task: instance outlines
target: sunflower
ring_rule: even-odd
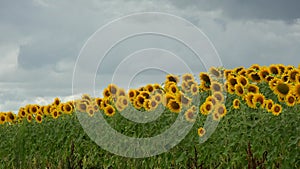
[[[61,103],[57,106],[57,110],[61,112],[64,112],[64,108],[63,107],[65,103]]]
[[[214,77],[219,78],[221,77],[221,74],[218,69],[214,67],[210,67],[209,71]]]
[[[192,84],[190,90],[192,95],[194,96],[198,94],[199,92],[199,88],[197,84]]]
[[[216,98],[212,96],[208,96],[205,101],[208,102],[210,102],[214,105],[218,104],[217,103],[217,99]]]
[[[109,89],[107,88],[106,87],[103,91],[103,94],[104,98],[108,98],[112,96],[112,94],[111,94]]]
[[[154,91],[154,87],[150,84],[147,84],[149,85],[145,85],[147,86],[145,87],[148,92],[151,93]]]
[[[228,79],[231,74],[232,76],[233,71],[232,73],[232,70],[225,70],[224,72],[226,80],[227,79]]]
[[[199,127],[201,128],[198,128],[197,132],[200,137],[203,137],[205,135],[206,131],[203,127]]]
[[[260,82],[261,80],[261,79],[260,75],[256,72],[251,72],[253,73],[250,73],[248,77],[253,81],[256,82]]]
[[[162,95],[158,93],[153,96],[153,97],[156,101],[158,104],[162,102]]]
[[[272,112],[272,108],[274,103],[273,100],[269,99],[265,101],[265,106],[264,104],[265,109],[269,112]]]
[[[271,75],[270,74],[270,72],[268,68],[267,67],[263,67],[258,73],[260,77],[260,78],[266,80],[267,76]]]
[[[272,108],[272,114],[276,116],[277,116],[281,113],[282,109],[281,105],[277,104],[274,104]]]
[[[252,93],[247,93],[244,97],[245,101],[246,99],[246,105],[247,103],[248,107],[252,108],[256,108],[256,106],[253,101],[254,94]]]
[[[221,116],[219,117],[224,117],[226,115],[227,111],[227,110],[224,104],[217,104],[215,108],[215,111]]]
[[[210,89],[211,81],[210,77],[207,73],[201,72],[199,75],[201,81],[201,85],[204,90],[206,90]]]
[[[197,116],[195,112],[191,109],[189,109],[185,111],[185,119],[190,122],[195,122]]]
[[[235,90],[235,94],[239,96],[243,96],[245,93],[243,85],[239,84],[237,84],[237,86],[236,84],[234,88]]]
[[[182,80],[183,82],[187,82],[191,80],[194,80],[194,76],[191,74],[187,73],[187,74],[182,75]]]
[[[269,70],[271,74],[277,75],[280,73],[280,69],[276,66],[278,65],[272,64],[269,66]]]
[[[300,98],[300,83],[299,83],[295,85],[293,89],[293,92],[297,98]]]
[[[35,120],[39,123],[42,123],[42,115],[38,114],[35,116]]]
[[[268,75],[265,80],[268,82],[269,82],[275,78],[272,76]]]
[[[88,102],[92,101],[92,99],[90,95],[88,94],[83,94],[81,97],[82,100],[87,100]]]
[[[103,101],[103,99],[101,98],[95,98],[95,100],[96,104],[100,107],[98,108],[101,108],[101,104]]]
[[[109,84],[107,88],[108,90],[112,96],[116,96],[118,91],[118,89],[117,85],[113,84]]]
[[[249,83],[247,78],[243,76],[238,76],[237,79],[237,83],[243,85],[243,86],[247,86],[248,84]]]
[[[150,97],[150,93],[147,91],[142,91],[142,93],[141,91],[139,95],[142,95],[145,99],[149,99]]]
[[[138,100],[133,100],[133,105],[136,109],[140,109],[142,106],[139,102]]]
[[[49,115],[51,114],[51,110],[50,112],[51,105],[48,105],[44,106],[42,110],[44,115],[48,116]]]
[[[188,82],[184,81],[181,83],[181,88],[183,92],[188,93],[186,92],[190,92],[190,85],[189,87]]]
[[[34,114],[36,114],[38,111],[39,110],[37,105],[33,104],[35,105],[30,105],[29,112],[29,113]]]
[[[275,87],[274,88],[274,93],[278,95],[279,96],[284,97],[291,91],[291,87],[289,83],[286,83],[281,80],[278,80],[278,81]]]
[[[154,83],[156,84],[153,84],[154,89],[157,90],[161,89],[162,88],[160,84]]]
[[[52,112],[51,110],[51,116],[55,119],[57,119],[59,117],[59,113],[55,108]]]
[[[32,114],[27,114],[27,118],[26,118],[29,123],[32,122],[32,118],[33,118]]]
[[[172,94],[176,94],[179,90],[177,86],[175,84],[171,84],[167,89],[168,92]]]
[[[256,64],[252,64],[254,65],[251,65],[249,69],[251,69],[256,70],[256,71],[261,69],[260,65]]]
[[[128,93],[128,95],[129,99],[133,100],[137,95],[136,90],[134,89],[130,89]]]
[[[265,97],[263,94],[259,93],[255,93],[252,100],[254,105],[256,106],[254,107],[261,107],[261,109],[264,105]]]
[[[0,124],[4,124],[6,121],[6,115],[4,113],[0,113]]]
[[[239,109],[240,107],[240,100],[238,99],[234,99],[233,102],[233,108],[235,109]]]
[[[170,74],[166,76],[166,82],[175,82],[176,84],[179,83],[180,79],[179,76]]]
[[[80,100],[81,101],[76,102],[76,110],[78,110],[80,112],[86,112],[86,110],[88,105],[84,102]]]
[[[292,94],[288,94],[285,99],[287,105],[291,107],[295,105],[296,101],[296,99],[294,95]]]
[[[212,116],[213,116],[213,120],[218,121],[219,121],[221,117],[220,116],[218,112],[217,111],[213,111]]]
[[[118,96],[117,103],[118,103],[124,108],[126,108],[129,104],[129,98],[125,96],[120,96],[119,98]]]
[[[24,118],[26,115],[27,114],[24,107],[21,107],[18,112],[18,116],[22,118]]]
[[[151,110],[151,111],[157,108],[158,104],[156,100],[154,99],[149,99],[148,104],[149,110]]]
[[[117,97],[120,96],[125,96],[126,94],[125,90],[123,88],[119,88],[117,91]]]
[[[15,122],[16,118],[16,115],[11,112],[7,112],[9,113],[6,113],[6,122],[10,122],[11,123]]]
[[[178,113],[180,112],[182,107],[181,103],[180,103],[175,100],[170,100],[167,105],[167,106],[171,112]]]
[[[191,103],[191,99],[184,95],[184,93],[180,92],[176,95],[175,100],[180,103],[185,107],[189,106]]]
[[[213,95],[214,99],[215,97],[218,102],[223,102],[224,101],[224,97],[222,93],[220,92],[213,92],[212,97]]]
[[[137,103],[139,106],[138,107],[142,106],[143,105],[146,98],[142,95],[139,95],[136,97]]]
[[[66,103],[64,104],[63,105],[63,112],[66,114],[72,114],[73,112],[73,108],[71,104],[70,103]]]
[[[258,93],[259,91],[259,87],[253,84],[249,84],[247,87],[248,92],[251,93]]]
[[[93,117],[95,113],[94,107],[92,105],[88,105],[90,106],[87,106],[86,111],[90,117]]]
[[[284,74],[281,76],[281,80],[284,82],[287,82],[288,84],[289,80],[289,75],[288,74]]]
[[[234,87],[237,83],[237,81],[236,77],[232,76],[231,75],[228,79],[228,80],[230,87]]]
[[[61,100],[57,97],[56,97],[53,102],[54,107],[55,106],[58,106],[60,104]]]
[[[213,105],[214,106],[212,102],[208,101],[206,101],[200,106],[200,110],[201,114],[206,115],[210,114],[213,109]]]
[[[112,117],[115,113],[115,109],[110,105],[108,105],[104,110],[105,115],[110,116],[108,117]]]
[[[279,69],[281,74],[285,72],[286,68],[283,64],[277,64],[277,66]]]
[[[297,81],[296,80],[297,75],[299,75],[300,74],[299,71],[300,70],[294,69],[290,71],[289,70],[288,76],[289,74],[289,79],[293,82]]]
[[[164,100],[163,104],[167,105],[171,100],[175,100],[177,98],[175,96],[169,93],[166,93],[163,98]]]
[[[222,87],[220,83],[215,81],[211,83],[211,88],[212,92],[221,92],[222,91]]]
[[[280,79],[274,78],[273,79],[269,81],[269,85],[270,89],[274,90],[275,86],[276,88],[277,83],[279,80]]]

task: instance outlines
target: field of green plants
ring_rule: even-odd
[[[46,105],[29,104],[19,108],[19,112],[0,112],[0,168],[113,168],[268,168],[300,168],[300,68],[278,64],[263,66],[255,64],[248,68],[240,67],[233,69],[216,68],[211,67],[208,72],[199,73],[200,83],[196,81],[194,75],[189,74],[179,75],[167,75],[164,84],[151,84],[126,91],[114,84],[110,84],[102,91],[103,97],[93,97],[84,93],[80,99],[63,102],[58,98],[54,98],[53,103]],[[132,158],[119,156],[103,149],[94,142],[83,129],[80,119],[84,118],[91,122],[103,117],[114,130],[130,137],[141,138],[156,136],[171,127],[178,117],[182,117],[186,123],[192,124],[192,128],[184,139],[178,144],[165,153],[145,158]],[[137,123],[122,116],[122,112],[134,111],[152,113],[163,110],[162,114],[154,121],[147,123]],[[219,123],[216,129],[205,143],[199,143],[199,139],[205,137],[209,130],[204,123],[208,117]]]

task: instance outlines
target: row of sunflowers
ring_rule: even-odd
[[[130,107],[140,111],[145,111],[149,112],[154,111],[160,106],[173,113],[183,112],[187,121],[194,122],[198,115],[212,115],[214,120],[219,120],[225,116],[232,109],[240,109],[241,106],[246,106],[253,109],[260,109],[271,113],[276,116],[280,115],[284,106],[294,106],[300,103],[300,68],[290,65],[274,64],[267,66],[262,66],[255,64],[247,68],[243,67],[239,67],[232,69],[228,69],[211,67],[208,72],[201,72],[199,75],[200,83],[198,83],[193,74],[184,74],[180,76],[169,74],[163,84],[149,84],[136,89],[130,89],[128,92],[114,84],[109,85],[102,91],[103,97],[92,97],[86,93],[82,95],[81,99],[63,102],[58,98],[54,99],[53,103],[46,105],[30,104],[20,108],[17,114],[10,112],[0,112],[0,125],[9,125],[21,123],[25,121],[31,123],[35,121],[42,124],[44,118],[52,118],[57,119],[64,114],[68,115],[72,115],[76,112],[86,113],[93,118],[95,113],[103,113],[107,116],[112,118],[116,113],[121,112]],[[194,99],[200,96],[205,96],[201,94],[206,92],[205,97],[201,103],[195,104]],[[226,97],[229,95],[235,96],[228,107],[226,103]],[[201,136],[206,132],[201,126],[197,133]],[[272,92],[267,92],[267,89]]]

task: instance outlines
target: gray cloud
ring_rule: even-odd
[[[170,0],[169,2],[179,8],[204,10],[208,11],[215,10],[222,10],[223,14],[232,18],[239,19],[261,19],[280,20],[284,20],[290,22],[295,19],[300,18],[300,12],[299,8],[300,4],[300,1],[294,0],[287,1],[277,0],[266,0],[262,1],[258,0],[246,1],[237,0],[221,1],[214,0],[210,1],[202,0],[190,0],[186,1],[176,0]]]
[[[79,0],[55,1],[38,0],[26,1],[5,0],[0,2],[0,111],[12,110],[14,105],[18,107],[25,103],[35,102],[38,97],[49,99],[58,95],[64,97],[72,94],[72,78],[75,61],[81,48],[89,37],[99,28],[112,20],[134,12],[155,11],[164,12],[180,16],[191,22],[201,29],[210,39],[219,53],[224,66],[229,69],[241,65],[246,67],[254,63],[264,64],[268,65],[272,63],[295,64],[300,63],[299,53],[300,35],[300,12],[296,7],[300,6],[298,1],[243,1],[231,0],[226,2],[197,0],[185,1],[175,0],[162,2],[145,0],[117,1],[96,0],[87,2]],[[185,50],[178,44],[169,40],[152,37],[142,37],[129,40],[121,44],[110,53],[101,69],[103,74],[103,78],[96,77],[97,95],[109,81],[115,68],[116,62],[135,51],[147,47],[155,47],[169,50],[183,57],[195,72],[202,71],[204,67],[193,61],[193,55]],[[88,60],[80,70],[83,78],[94,77],[94,73],[88,68],[95,60]],[[147,76],[149,81],[162,82],[161,75],[155,76],[155,70],[143,73]],[[134,86],[140,85],[144,77],[137,77]],[[118,81],[120,83],[128,78],[125,71]],[[115,35],[107,34],[103,39],[109,39]],[[161,62],[167,63],[167,59],[162,57]],[[128,27],[120,27],[120,29],[132,29]],[[170,65],[175,68],[181,65]],[[86,83],[83,79],[82,86]],[[142,23],[147,21],[140,19]],[[177,29],[171,27],[168,29]]]

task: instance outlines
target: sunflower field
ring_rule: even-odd
[[[300,65],[296,67],[290,65],[274,64],[266,66],[255,64],[248,68],[242,67],[227,69],[220,67],[211,67],[208,72],[199,72],[200,84],[196,79],[195,75],[189,74],[178,75],[170,74],[166,76],[166,80],[161,84],[148,84],[135,89],[126,90],[114,84],[108,85],[102,92],[103,98],[84,94],[79,99],[62,102],[60,98],[54,98],[52,103],[48,105],[29,104],[19,108],[19,112],[0,112],[0,168],[123,168],[277,168],[300,168]],[[192,123],[192,128],[181,142],[165,153],[145,158],[131,158],[119,156],[102,149],[86,133],[79,120],[83,116],[90,121],[103,117],[110,126],[118,132],[128,136],[138,138],[151,137],[162,133],[172,125],[180,115],[186,123]],[[159,117],[153,121],[146,123],[137,123],[123,117],[122,112],[131,112],[134,111],[150,114],[163,111]],[[219,124],[216,129],[206,141],[200,144],[198,140],[206,136],[209,129],[203,124],[208,117]]]

